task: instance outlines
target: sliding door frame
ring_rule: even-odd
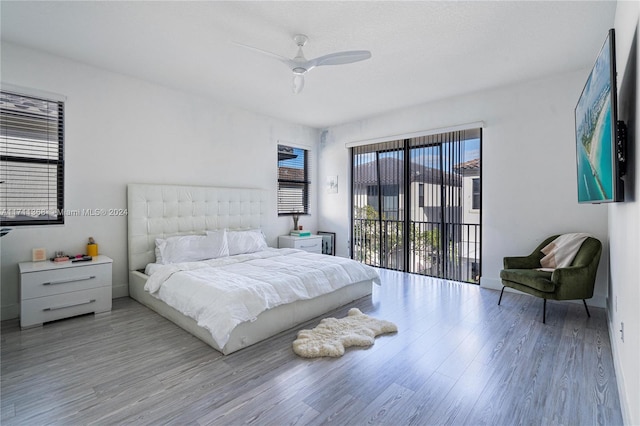
[[[440,246],[438,253],[437,268],[445,279],[461,279],[471,276],[474,283],[478,282],[481,274],[482,246],[481,230],[482,222],[482,189],[483,185],[482,172],[482,127],[472,129],[461,129],[477,131],[479,144],[477,177],[479,181],[480,200],[478,224],[465,223],[464,188],[464,175],[460,172],[455,176],[460,176],[459,188],[448,188],[445,182],[454,173],[445,171],[463,162],[445,164],[445,158],[464,158],[464,149],[459,147],[456,155],[442,151],[448,146],[450,150],[455,146],[454,142],[463,142],[476,139],[472,136],[467,136],[464,131],[456,131],[426,135],[435,137],[432,143],[425,143],[424,147],[439,147],[437,173],[439,173],[439,219],[435,229],[440,229],[438,237]],[[402,155],[403,170],[402,174],[402,201],[398,200],[398,208],[403,209],[403,214],[397,217],[398,226],[402,226],[402,231],[396,236],[402,238],[402,263],[396,258],[396,268],[390,268],[398,270],[426,275],[431,274],[413,270],[412,264],[415,260],[415,249],[410,242],[416,221],[413,216],[412,199],[420,196],[413,194],[411,186],[412,162],[412,149],[424,146],[415,144],[414,138],[404,138],[395,140],[403,144],[395,148],[372,148],[370,152],[375,154],[375,166],[377,193],[377,216],[374,227],[378,253],[377,260],[379,267],[388,268],[387,255],[387,220],[383,217],[384,207],[383,195],[385,191],[380,161],[381,153],[396,151]],[[350,249],[352,258],[356,258],[356,238],[356,194],[356,162],[357,150],[352,148],[365,144],[351,145],[350,155],[351,167]],[[450,259],[452,253],[461,253],[465,248],[468,255],[473,248],[474,257],[463,257],[459,254]],[[457,220],[451,220],[451,208],[457,206],[460,210],[456,214]],[[451,262],[460,263],[460,270],[449,271]],[[452,197],[457,197],[455,205],[447,206],[447,200]],[[460,251],[455,247],[450,247],[450,243],[456,244],[459,238]],[[470,225],[474,225],[473,229],[465,229]],[[473,201],[473,192],[471,188],[471,198]],[[369,257],[369,262],[375,259]]]

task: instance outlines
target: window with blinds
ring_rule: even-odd
[[[4,90],[0,94],[0,223],[5,226],[64,224],[64,219],[64,102],[23,95]]]
[[[284,145],[278,145],[278,215],[308,214],[309,210],[309,154],[308,150]]]

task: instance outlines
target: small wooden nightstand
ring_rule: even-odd
[[[306,237],[301,237],[286,235],[278,237],[278,248],[293,248],[307,251],[309,252],[321,254],[322,252],[322,237],[317,235],[313,235]]]
[[[112,259],[106,256],[100,255],[95,257],[92,261],[80,262],[65,262],[57,263],[49,261],[19,263],[20,278],[21,312],[20,322],[22,329],[41,325],[46,322],[92,312],[97,313],[110,311],[112,304]]]

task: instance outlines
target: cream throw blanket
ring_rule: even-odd
[[[585,233],[570,233],[561,235],[554,240],[542,249],[541,252],[546,255],[541,260],[541,266],[540,270],[552,271],[558,268],[562,268],[570,266],[578,251],[584,241],[592,235]]]

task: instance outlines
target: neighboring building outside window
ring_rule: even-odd
[[[479,210],[481,207],[481,195],[480,182],[480,178],[473,178],[472,181],[472,209],[475,210]]]
[[[4,226],[39,225],[64,224],[64,101],[48,99],[44,97],[27,95],[3,87],[0,93],[0,223]]]
[[[400,190],[399,185],[381,185],[382,195],[382,202],[381,206],[382,210],[382,217],[386,220],[397,220],[399,211],[399,194]],[[379,203],[379,193],[378,186],[367,186],[367,204],[377,210]]]

